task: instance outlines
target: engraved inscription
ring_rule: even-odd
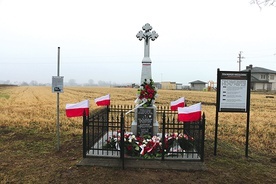
[[[151,108],[138,108],[137,111],[137,134],[141,136],[144,135],[151,135],[152,137],[153,131],[152,133],[153,125],[153,116],[154,110]]]

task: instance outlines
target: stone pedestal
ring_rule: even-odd
[[[156,107],[154,106],[150,107],[142,107],[135,109],[135,117],[133,122],[132,123],[131,127],[131,131],[134,135],[138,136],[137,135],[143,136],[141,135],[150,135],[152,136],[157,135],[159,128],[159,124],[156,119]]]
[[[152,80],[151,67],[151,59],[148,57],[144,57],[142,61],[142,68],[141,79],[141,83],[142,85],[145,80],[145,78],[148,82],[151,78]]]

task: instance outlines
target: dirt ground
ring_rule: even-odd
[[[70,134],[70,135],[61,134],[61,142],[60,151],[56,151],[56,137],[55,133],[39,133],[39,131],[28,129],[17,129],[4,126],[0,126],[0,131],[1,135],[0,142],[0,183],[97,183],[101,184],[105,183],[135,183],[139,184],[150,183],[246,183],[275,183],[276,179],[275,174],[275,161],[270,155],[256,154],[251,153],[249,158],[244,157],[243,148],[227,143],[219,144],[219,151],[217,156],[213,156],[213,142],[206,139],[205,163],[208,170],[202,171],[196,171],[190,172],[184,171],[153,169],[145,169],[141,168],[135,169],[125,168],[124,170],[120,168],[94,167],[78,167],[77,165],[82,159],[82,139],[81,135]]]

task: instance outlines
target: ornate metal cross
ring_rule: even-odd
[[[135,36],[141,41],[143,39],[145,39],[144,50],[144,57],[149,57],[149,52],[150,38],[153,41],[158,38],[159,35],[154,31],[151,32],[152,28],[149,23],[147,23],[141,28],[145,31],[143,32],[142,30],[138,32],[139,33]]]

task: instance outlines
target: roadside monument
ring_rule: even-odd
[[[132,123],[131,130],[133,134],[138,135],[155,135],[158,133],[159,125],[156,119],[156,107],[154,104],[155,98],[157,93],[156,88],[152,85],[154,84],[152,78],[151,70],[150,47],[150,40],[154,41],[159,35],[155,31],[151,31],[153,27],[148,23],[142,27],[143,31],[141,29],[136,36],[140,41],[144,39],[144,56],[142,62],[141,85],[140,89],[138,91],[137,97],[136,101],[137,105],[135,109],[135,115],[134,120]]]

